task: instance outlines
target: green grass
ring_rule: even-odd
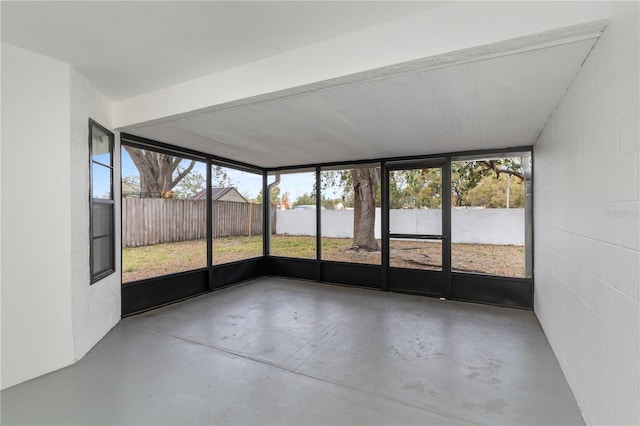
[[[123,273],[123,282],[127,282],[206,267],[206,240],[196,240],[133,248],[124,248],[122,253]],[[517,246],[503,246],[472,244],[452,244],[452,267],[454,271],[477,272],[505,276],[523,276],[524,268],[524,248]],[[440,243],[393,240],[390,255],[391,266],[418,269],[438,269],[440,264],[441,248]],[[262,255],[262,236],[234,237],[217,238],[213,240],[214,264],[222,264]],[[322,260],[374,264],[381,265],[381,253],[351,250],[352,240],[344,238],[322,238]],[[316,258],[316,238],[312,236],[296,236],[276,235],[272,237],[271,253],[276,256],[312,259]]]
[[[122,252],[123,282],[127,282],[162,275],[178,272],[206,267],[206,240],[191,241],[174,243],[160,244],[150,246],[131,248],[124,248]]]
[[[312,259],[316,259],[316,237],[310,236],[276,236],[271,237],[271,253],[276,256],[294,257],[299,258]]]
[[[220,263],[226,263],[233,260],[237,260],[249,257],[261,256],[263,249],[262,245],[263,243],[262,236],[254,236],[250,237],[225,237],[213,239],[213,251],[217,254],[213,257]]]

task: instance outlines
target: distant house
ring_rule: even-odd
[[[211,197],[213,201],[228,201],[246,203],[250,202],[243,196],[233,187],[228,187],[226,188],[211,188]],[[206,200],[206,190],[199,193],[192,198],[194,200]]]

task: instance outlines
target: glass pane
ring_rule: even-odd
[[[405,234],[442,235],[442,168],[428,168],[423,169],[399,170],[391,171],[389,175],[390,221],[390,233]]]
[[[111,151],[110,136],[105,132],[101,129],[95,126],[92,126],[92,160],[100,163],[106,165],[111,166]]]
[[[380,190],[380,168],[376,164],[365,167],[361,166],[336,170],[322,170],[321,175],[322,198],[321,223],[322,234],[321,243],[322,247],[321,254],[323,260],[375,264],[381,264],[381,251]]]
[[[112,180],[112,169],[108,167],[96,163],[92,163],[92,184],[93,198],[108,199],[112,199],[112,188],[111,184]]]
[[[212,179],[212,200],[213,222],[212,230],[213,234],[213,264],[220,264],[263,256],[263,243],[262,178],[261,174],[250,173],[231,168],[213,165],[211,173]]]
[[[92,219],[93,235],[95,237],[101,236],[108,235],[111,231],[113,220],[113,204],[107,203],[93,203]]]
[[[525,277],[525,176],[520,158],[484,158],[452,163],[452,271],[516,277]]]
[[[270,201],[274,212],[272,216],[271,233],[271,247],[270,254],[279,256],[314,259],[316,258],[316,217],[315,194],[315,172],[306,172],[290,172],[271,175],[269,181],[272,185],[270,191]]]
[[[122,146],[122,247],[123,283],[207,267],[205,184],[206,180],[206,164],[172,155]],[[158,165],[154,174],[141,179],[141,173],[136,164],[142,160]],[[174,182],[178,180],[176,185],[169,187],[164,186],[163,182]],[[160,164],[175,164],[172,168],[160,168]]]
[[[93,239],[93,249],[92,253],[93,257],[93,275],[98,274],[105,271],[114,269],[113,253],[112,246],[112,236],[106,236]]]
[[[442,270],[442,244],[440,240],[432,240],[390,239],[390,267],[440,271]]]

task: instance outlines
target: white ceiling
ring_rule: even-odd
[[[257,97],[243,98],[240,104],[223,104],[173,117],[167,117],[121,129],[129,133],[268,168],[274,167],[532,145],[607,23],[595,23],[525,36],[526,43],[514,39],[417,60],[344,77],[340,82],[315,83]],[[130,97],[320,42],[412,15],[449,2],[154,2],[1,2],[2,40],[71,64],[102,92],[115,100]]]
[[[289,2],[159,1],[101,1],[59,2],[1,1],[1,40],[73,65],[103,93],[114,100],[127,98],[315,43],[439,6],[444,2],[364,1],[350,2],[300,1]]]
[[[139,136],[171,143],[268,168],[272,167],[485,149],[530,145],[534,143],[544,125],[596,41],[595,37],[589,39],[505,54],[500,56],[423,71],[407,73],[243,106],[226,110],[214,111],[124,130]]]

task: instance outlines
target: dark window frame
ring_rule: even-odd
[[[315,204],[316,208],[315,223],[315,231],[316,235],[311,236],[315,239],[315,254],[312,258],[283,256],[282,254],[273,253],[271,228],[272,224],[269,221],[268,228],[263,228],[263,240],[268,240],[265,246],[264,257],[279,257],[284,259],[313,260],[316,262],[321,262],[321,236],[320,209],[321,205],[319,195],[322,191],[316,191]],[[271,197],[269,178],[279,176],[275,179],[279,181],[282,175],[288,175],[309,173],[313,173],[314,186],[319,189],[320,175],[320,166],[307,167],[281,170],[265,170],[265,175],[266,179],[265,190],[267,197],[263,197],[263,206],[267,205],[266,209],[270,209],[269,205]],[[271,215],[270,210],[268,210],[269,220]],[[318,273],[320,269],[316,268]]]
[[[91,285],[116,272],[115,237],[115,206],[114,183],[114,154],[115,138],[114,133],[110,131],[92,119],[89,119],[88,131],[89,159],[89,227],[90,257],[89,261],[90,269],[90,283]],[[96,165],[100,167],[104,167],[109,170],[110,180],[109,184],[110,190],[110,199],[98,198],[94,198],[94,194],[93,169]],[[106,134],[109,139],[109,164],[105,164],[94,160],[93,155],[93,142],[94,128]],[[94,235],[94,226],[93,222],[95,214],[93,208],[97,205],[111,205],[111,219],[109,223],[109,228],[107,233],[98,235]],[[109,239],[109,250],[110,260],[106,268],[96,271],[94,269],[94,242],[100,239]]]
[[[208,265],[208,276],[199,270],[126,283],[122,286],[123,316],[127,316],[210,291],[219,289],[261,276],[279,276],[405,293],[439,297],[455,300],[531,310],[533,306],[534,276],[527,278],[514,278],[477,273],[473,274],[451,272],[448,278],[422,271],[427,277],[415,277],[415,270],[390,267],[388,250],[382,250],[382,265],[361,264],[333,261],[314,259],[301,259],[270,255],[270,217],[268,203],[263,203],[263,257],[215,266]],[[321,169],[325,167],[340,168],[362,164],[380,163],[383,172],[381,178],[381,222],[383,236],[389,234],[388,199],[388,182],[386,170],[420,162],[445,161],[447,175],[442,177],[444,182],[450,182],[450,166],[452,161],[458,161],[470,156],[491,156],[526,152],[530,154],[532,167],[535,159],[532,145],[502,148],[474,150],[356,160],[349,160],[327,163],[312,163],[274,167],[262,167],[128,134],[121,132],[120,139],[124,144],[196,157],[212,163],[263,172],[263,194],[268,194],[268,177],[275,173],[308,169],[315,169],[317,186]],[[426,286],[418,287],[397,288],[394,283],[415,279],[426,280]],[[316,195],[316,219],[321,214],[319,190]],[[178,278],[177,285],[164,288],[158,285]],[[191,283],[198,288],[185,289],[185,283]],[[446,291],[439,284],[443,279],[447,282]],[[531,250],[529,257],[533,257],[533,241],[530,237]],[[320,246],[317,231],[316,240],[316,251]],[[529,200],[529,209],[533,203],[532,195]],[[450,229],[450,222],[443,227]],[[531,227],[534,218],[530,215]],[[531,187],[535,181],[531,176]],[[208,224],[212,222],[209,215]],[[535,261],[531,258],[529,264]]]
[[[254,175],[262,180],[260,187],[263,187],[264,174],[262,170],[256,170],[227,163],[223,163],[218,161],[209,159],[206,163],[207,170],[206,185],[206,205],[207,211],[211,210],[211,217],[206,219],[211,226],[211,229],[207,231],[207,248],[208,252],[207,256],[210,261],[208,266],[219,266],[257,259],[264,257],[264,248],[265,230],[263,226],[261,249],[259,255],[251,256],[239,259],[235,259],[222,262],[216,262],[216,252],[213,246],[214,223],[219,226],[213,214],[213,204],[214,200],[210,199],[211,197],[213,185],[213,167],[221,167],[228,170],[232,170],[243,173]],[[264,202],[260,209],[264,214]],[[236,191],[240,192],[239,184]],[[254,203],[249,202],[250,206]],[[241,193],[243,197],[245,196]]]

